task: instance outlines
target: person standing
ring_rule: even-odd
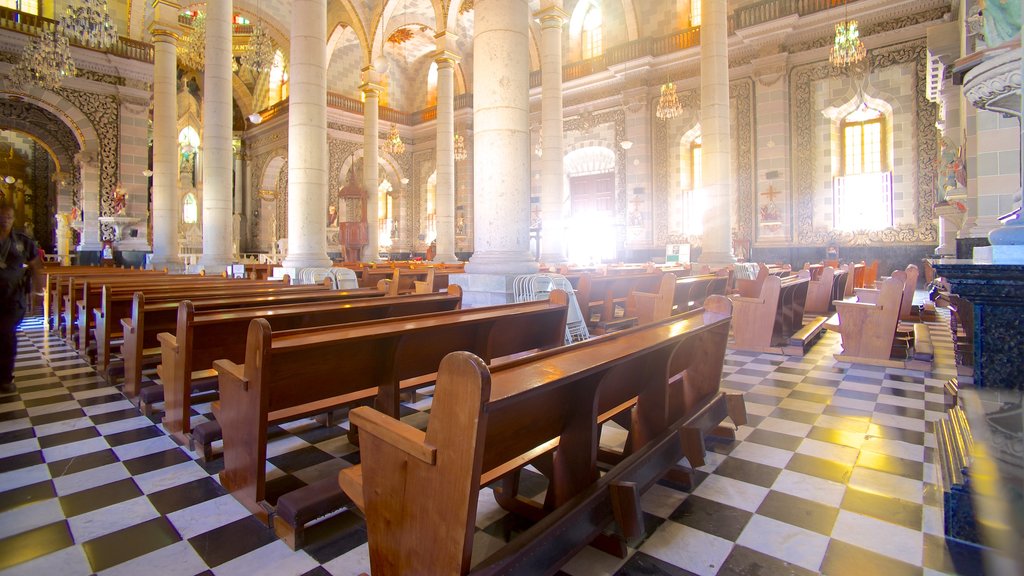
[[[17,328],[24,317],[27,306],[27,297],[31,280],[32,291],[40,293],[45,289],[45,279],[41,260],[38,255],[38,249],[32,238],[20,232],[13,232],[15,216],[14,205],[0,200],[0,394],[11,394],[17,392],[13,380],[13,373],[15,358],[17,351]],[[30,270],[33,276],[28,276]]]

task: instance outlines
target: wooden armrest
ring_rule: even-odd
[[[765,300],[761,298],[747,297],[740,296],[734,295],[730,295],[729,298],[731,300],[735,303],[738,302],[743,302],[753,304],[764,304]]]
[[[361,465],[357,465],[340,470],[338,479],[340,487],[345,493],[360,510],[365,510],[365,503],[363,491],[363,477]]]
[[[176,350],[178,346],[176,342],[176,335],[166,332],[162,332],[157,334],[157,339],[162,346],[167,346],[171,347]]]
[[[244,389],[248,389],[248,381],[244,374],[244,366],[235,363],[226,359],[222,359],[214,361],[213,366],[219,375],[223,375],[231,377],[239,381]]]
[[[876,302],[881,292],[880,290],[867,288],[855,288],[854,293],[859,300],[866,302]]]
[[[122,332],[125,334],[133,333],[134,329],[133,324],[131,318],[121,318],[120,322],[122,326]]]
[[[425,444],[425,432],[368,407],[359,407],[351,411],[349,416],[350,422],[359,428],[362,433],[368,433],[378,437],[394,447],[411,456],[416,458],[429,465],[434,465],[436,461],[436,448]]]

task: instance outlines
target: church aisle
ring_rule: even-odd
[[[728,351],[723,387],[745,393],[750,425],[739,429],[736,443],[715,443],[689,494],[664,483],[656,486],[643,498],[647,536],[624,560],[587,548],[561,570],[569,575],[794,574],[938,574],[955,572],[942,536],[941,495],[935,482],[933,422],[943,417],[943,385],[955,372],[947,323],[931,324],[937,359],[931,373],[838,364],[831,355],[840,348],[837,334],[826,334],[805,359]],[[109,386],[58,338],[44,334],[40,318],[30,318],[22,326],[15,381],[19,393],[0,398],[0,574],[285,574],[356,574],[369,570],[364,528],[355,513],[344,512],[309,529],[307,548],[293,553],[216,482],[221,460],[204,465],[165,434],[157,417],[146,418],[113,387]],[[358,452],[346,439],[344,425],[327,427],[305,420],[272,428],[268,453],[268,492],[281,492],[337,474],[339,468],[358,462]],[[474,558],[481,559],[524,526],[504,514],[485,489],[478,513]],[[419,395],[402,405],[403,420],[423,428],[429,411],[430,396]],[[526,493],[541,496],[545,487],[539,476],[526,473]],[[622,441],[615,429],[606,429],[606,442]],[[209,404],[198,404],[195,413],[208,417]]]

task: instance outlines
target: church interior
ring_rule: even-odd
[[[0,0],[0,194],[14,209],[14,228],[37,242],[47,279],[18,329],[13,394],[0,395],[0,574],[528,574],[590,575],[779,574],[1024,574],[1024,217],[1021,213],[1021,1],[1013,0]]]

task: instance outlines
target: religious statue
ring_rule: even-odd
[[[1021,0],[979,0],[978,6],[981,10],[983,15],[985,42],[990,47],[998,46],[1020,35],[1021,29]]]
[[[113,198],[111,208],[115,216],[124,216],[126,212],[126,208],[127,200],[125,192],[122,185],[118,184],[113,191]]]
[[[327,228],[333,228],[338,227],[339,223],[339,216],[337,210],[337,206],[331,203],[328,207],[327,220],[326,224]]]

